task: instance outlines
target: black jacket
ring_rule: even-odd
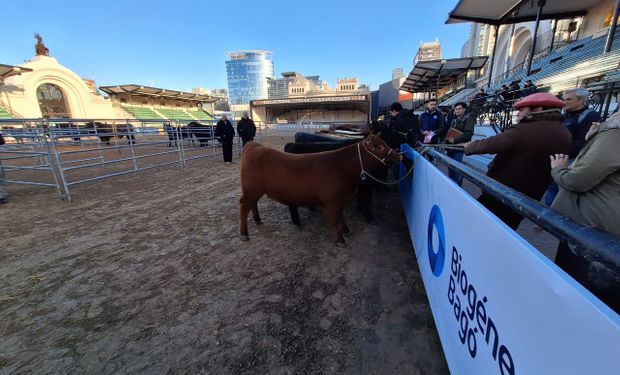
[[[381,131],[383,138],[390,147],[396,150],[399,150],[401,144],[406,143],[413,147],[415,147],[417,141],[420,134],[420,127],[418,117],[414,115],[413,111],[404,109],[398,113],[396,117],[391,117],[389,122],[382,127]]]
[[[563,115],[562,124],[571,132],[572,138],[572,144],[569,159],[575,159],[579,153],[579,152],[586,142],[585,141],[585,136],[587,133],[593,122],[596,122],[600,121],[600,115],[595,110],[590,110],[588,106],[587,106],[579,110],[572,112],[568,111]],[[587,110],[589,110],[586,114],[582,116],[582,114]]]
[[[229,119],[224,122],[221,118],[216,125],[215,134],[216,137],[219,137],[220,142],[225,143],[232,143],[235,135],[235,131]]]
[[[245,141],[248,140],[253,140],[255,136],[256,132],[256,127],[252,119],[245,119],[243,118],[237,122],[237,133],[241,139]]]

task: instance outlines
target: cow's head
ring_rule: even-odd
[[[402,156],[396,151],[391,148],[383,141],[381,137],[381,133],[377,133],[376,135],[370,134],[362,143],[365,149],[380,159],[383,159],[387,165],[393,165],[397,164],[402,160]]]

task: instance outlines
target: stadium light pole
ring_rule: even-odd
[[[553,50],[554,45],[555,41],[555,36],[557,29],[557,25],[558,21],[559,20],[555,19],[553,21],[552,35],[549,52],[552,52]]]
[[[530,55],[528,60],[527,75],[528,77],[531,72],[531,68],[535,51],[538,31],[543,8],[546,4],[546,0],[538,0],[537,5],[538,5],[538,9],[533,38]]]
[[[618,20],[620,8],[620,0],[616,0],[616,3],[614,11],[609,30],[605,48],[604,53],[608,53],[611,50],[614,39],[614,37]]]
[[[494,36],[493,50],[492,52],[489,70],[489,76],[488,81],[487,88],[490,88],[492,81],[493,66],[494,64],[497,46],[498,41],[498,37],[500,25],[495,25]]]

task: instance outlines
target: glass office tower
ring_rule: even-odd
[[[242,51],[226,52],[227,57],[226,66],[230,104],[248,104],[250,100],[260,99],[264,99],[268,98],[268,78],[274,77],[274,70],[272,58],[272,53],[268,51],[252,50],[250,51]]]

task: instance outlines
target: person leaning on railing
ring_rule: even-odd
[[[522,90],[522,96],[525,97],[526,97],[535,93],[538,91],[537,86],[533,84],[532,80],[531,79],[527,79],[529,80],[526,80],[525,84]]]
[[[559,191],[551,207],[560,213],[585,226],[597,228],[608,232],[620,239],[620,148],[620,113],[615,113],[604,124],[593,123],[585,138],[586,142],[573,163],[569,165],[569,156],[565,154],[551,156],[551,175],[559,187]],[[567,243],[560,242],[555,263],[617,311],[620,311],[620,290],[617,286],[604,289],[588,281],[590,272],[597,272],[590,262],[572,252]]]
[[[549,155],[569,152],[571,144],[571,136],[569,131],[562,126],[560,109],[565,105],[562,101],[547,93],[536,93],[525,98],[515,104],[514,108],[519,110],[517,116],[519,122],[502,133],[495,136],[464,144],[465,155],[478,154],[496,154],[488,169],[487,176],[536,200],[541,198],[551,180],[550,169],[548,160]],[[483,192],[477,200],[515,231],[523,217],[488,194]]]
[[[449,144],[459,144],[469,142],[473,135],[476,121],[474,116],[467,113],[467,104],[463,102],[460,102],[454,105],[454,111],[455,117],[449,126],[444,126],[437,131],[437,138],[444,138],[444,143]],[[463,151],[449,149],[447,152],[448,156],[461,163],[464,155]],[[449,177],[461,187],[463,177],[457,172],[449,168]]]

